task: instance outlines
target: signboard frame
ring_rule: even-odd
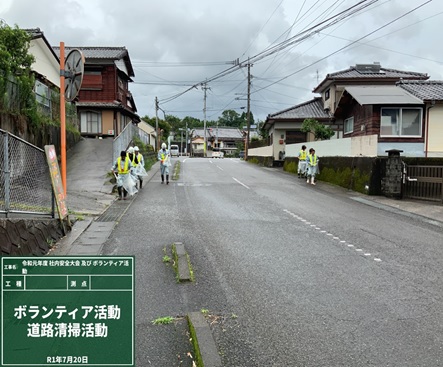
[[[135,367],[135,256],[74,256],[54,257],[1,257],[1,355],[0,366],[35,366],[50,365]]]

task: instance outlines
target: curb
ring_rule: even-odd
[[[198,367],[221,367],[222,365],[221,359],[216,347],[216,345],[209,326],[204,316],[199,312],[192,312],[187,315],[188,323],[194,349],[196,363]]]
[[[192,281],[193,279],[190,268],[188,255],[186,251],[183,243],[179,242],[175,242],[172,247],[172,252],[174,256],[174,260],[177,268],[177,276],[179,282],[186,281]]]

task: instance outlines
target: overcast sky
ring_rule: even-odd
[[[176,98],[171,98],[233,66],[232,62],[237,59],[245,65],[249,57],[254,61],[252,66],[251,109],[256,119],[265,120],[266,116],[315,98],[312,91],[328,73],[345,69],[354,64],[380,62],[381,67],[426,73],[434,80],[443,80],[443,44],[441,37],[443,18],[443,0],[379,0],[365,9],[297,42],[259,60],[257,56],[281,43],[291,39],[298,40],[304,32],[359,2],[356,0],[125,0],[0,0],[0,17],[10,26],[17,25],[21,28],[40,28],[51,45],[58,46],[61,40],[68,46],[124,46],[128,49],[135,73],[134,82],[130,86],[140,116],[155,116],[154,101],[157,95],[161,107],[166,113],[181,117],[192,116],[203,120],[204,93],[201,87],[195,88]],[[224,110],[246,111],[247,68],[243,67],[228,75],[208,83],[207,98],[207,120],[216,120]]]

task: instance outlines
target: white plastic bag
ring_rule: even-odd
[[[123,187],[128,193],[131,197],[132,196],[139,191],[137,190],[136,185],[136,181],[131,174],[127,174],[123,179],[122,185]]]
[[[145,177],[149,175],[148,174],[143,166],[139,165],[134,169],[134,174],[137,176]]]

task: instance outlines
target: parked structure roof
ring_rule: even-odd
[[[397,83],[398,86],[424,101],[443,101],[443,81],[436,81],[429,80],[425,81],[402,81]]]
[[[405,90],[396,86],[386,86],[350,86],[344,88],[360,105],[391,104],[423,104],[422,100],[416,97]]]
[[[324,109],[323,102],[321,97],[316,97],[313,99],[302,103],[295,106],[278,112],[273,114],[268,115],[268,119],[304,119],[308,118],[325,119],[329,119],[329,115]]]
[[[374,63],[372,64],[357,64],[347,69],[328,74],[326,76],[323,80],[313,91],[314,93],[318,93],[325,89],[331,82],[344,81],[369,80],[422,80],[426,80],[430,77],[425,73],[407,71],[403,71],[394,69],[384,68],[378,63]]]

